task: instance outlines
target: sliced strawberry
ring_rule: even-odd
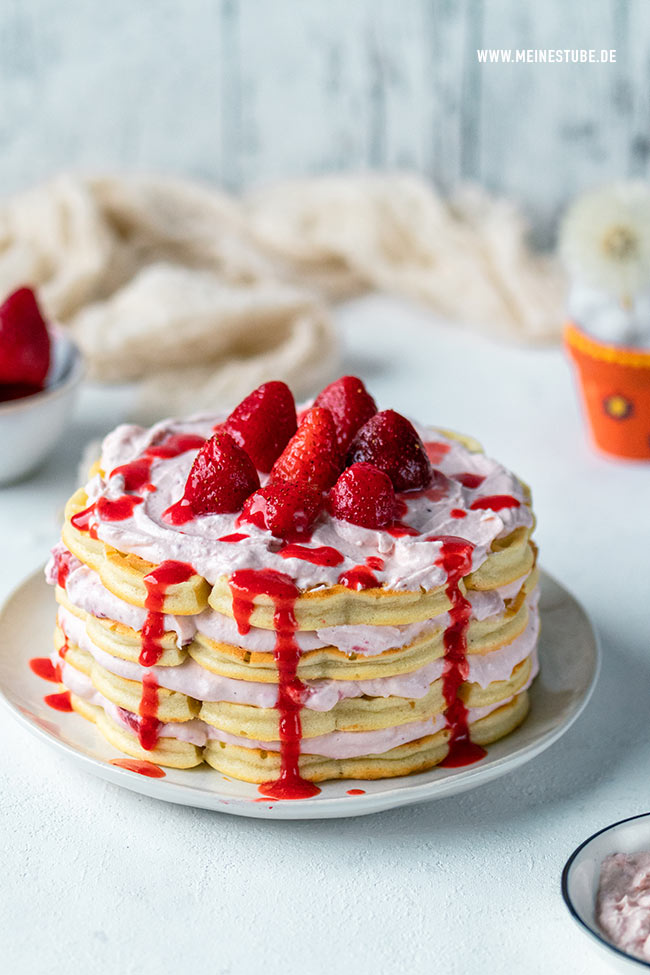
[[[346,451],[350,442],[357,431],[365,422],[377,412],[376,403],[367,391],[362,381],[354,376],[343,376],[325,388],[316,398],[313,405],[329,409],[335,424],[339,446],[342,454]]]
[[[268,473],[274,463],[297,429],[295,403],[291,392],[285,383],[276,381],[263,384],[246,397],[233,411],[223,425],[222,429],[226,432],[246,451],[258,470]]]
[[[347,457],[348,464],[359,462],[369,462],[388,474],[396,491],[406,491],[426,488],[430,482],[432,468],[422,441],[411,423],[403,416],[392,410],[387,410],[376,414],[367,421],[356,434],[350,446]]]
[[[340,457],[335,426],[330,410],[320,407],[315,407],[307,411],[297,431],[271,469],[271,480],[278,480],[309,483],[320,492],[325,491],[333,484],[340,470]]]
[[[317,516],[323,504],[322,493],[307,483],[298,483],[286,481],[273,481],[261,488],[249,497],[244,506],[240,521],[247,521],[263,529],[268,529],[275,537],[285,538],[302,535],[307,531]]]
[[[392,482],[388,474],[369,463],[362,462],[354,464],[343,472],[331,490],[329,496],[330,511],[337,518],[366,528],[379,529],[393,523],[397,514],[397,503]]]
[[[12,293],[0,307],[0,383],[21,384],[42,387],[50,365],[50,339],[47,327],[39,309],[34,293],[30,288],[24,287]]]
[[[234,512],[240,510],[247,497],[259,487],[259,478],[253,463],[246,453],[228,434],[218,433],[207,441],[196,456],[186,483],[183,498],[163,513],[163,519],[173,524],[182,524],[197,515]]]

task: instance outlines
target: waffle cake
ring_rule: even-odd
[[[50,674],[61,684],[51,703],[92,720],[112,745],[132,758],[182,769],[206,763],[227,776],[259,784],[263,795],[295,799],[317,793],[316,782],[338,778],[375,779],[479,761],[487,746],[523,722],[529,707],[527,691],[537,672],[538,588],[530,495],[526,486],[467,437],[413,423],[391,410],[379,411],[360,380],[343,376],[296,416],[292,395],[283,383],[266,383],[225,418],[205,415],[162,422],[148,429],[124,424],[108,435],[86,485],[68,501],[62,535],[45,572],[59,602]]]

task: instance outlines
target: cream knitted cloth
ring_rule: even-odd
[[[420,300],[445,317],[469,323],[494,333],[538,341],[556,337],[561,323],[562,285],[558,269],[547,259],[531,254],[525,243],[526,228],[516,208],[472,188],[451,205],[441,200],[424,182],[410,175],[335,175],[289,183],[237,200],[209,187],[178,180],[150,177],[61,177],[0,203],[0,295],[25,282],[36,286],[48,315],[69,327],[85,352],[92,376],[105,381],[143,380],[143,408],[146,413],[181,412],[233,401],[267,378],[284,378],[300,395],[311,392],[335,371],[337,343],[325,303],[374,287]]]

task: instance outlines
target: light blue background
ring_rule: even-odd
[[[357,167],[413,167],[448,189],[464,178],[476,179],[523,202],[544,236],[565,199],[584,186],[619,177],[648,175],[650,152],[650,11],[645,0],[545,0],[544,4],[511,0],[209,0],[106,0],[5,0],[0,6],[0,193],[11,191],[60,169],[147,169],[218,180],[231,190],[287,176]],[[477,48],[616,48],[616,65],[479,65],[475,53]]]

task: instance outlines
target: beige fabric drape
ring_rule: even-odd
[[[441,315],[497,335],[535,341],[556,338],[561,324],[562,279],[553,262],[528,250],[524,221],[514,205],[471,187],[451,203],[443,201],[427,184],[415,176],[359,174],[308,179],[262,189],[238,200],[214,188],[181,180],[146,176],[62,177],[0,202],[0,294],[26,282],[36,286],[47,314],[69,328],[85,352],[91,375],[105,381],[141,380],[148,412],[180,412],[233,401],[267,378],[284,378],[300,394],[308,394],[335,372],[338,345],[327,304],[371,288],[418,299]]]

